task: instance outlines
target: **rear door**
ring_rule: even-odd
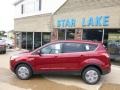
[[[59,54],[56,58],[56,60],[59,65],[60,69],[64,71],[65,70],[66,71],[67,70],[69,71],[74,70],[72,71],[76,70],[80,70],[80,64],[82,61],[83,56],[82,55],[83,48],[82,44],[78,43],[74,43],[69,42],[65,43],[64,43],[62,47],[62,53]]]

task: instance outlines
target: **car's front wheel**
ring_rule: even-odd
[[[92,85],[95,84],[100,80],[101,76],[100,71],[95,67],[89,67],[85,69],[82,74],[82,79],[87,83]]]
[[[22,80],[26,80],[30,78],[32,75],[32,71],[30,67],[28,65],[24,64],[21,64],[17,66],[16,70],[16,74],[18,78]]]

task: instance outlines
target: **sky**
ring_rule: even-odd
[[[16,0],[0,0],[0,31],[4,30],[5,31],[9,31],[14,29],[14,14],[15,16],[14,11],[14,5],[13,5]]]

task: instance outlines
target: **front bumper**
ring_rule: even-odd
[[[10,60],[10,70],[15,73],[15,64],[14,60]]]

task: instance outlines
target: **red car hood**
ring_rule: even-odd
[[[32,54],[28,51],[30,50],[25,50],[21,51],[15,54],[10,57],[11,59],[15,58],[14,59],[22,56],[26,56]]]

